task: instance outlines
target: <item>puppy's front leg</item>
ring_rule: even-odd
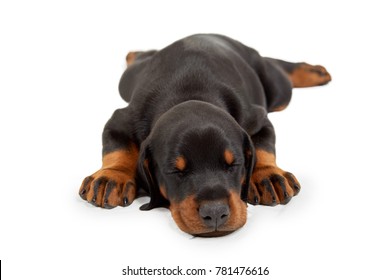
[[[137,164],[139,153],[139,148],[133,139],[132,134],[131,114],[129,113],[128,108],[123,108],[115,111],[113,115],[104,128],[103,137],[103,157],[101,169],[84,179],[79,191],[81,198],[96,206],[106,208],[112,208],[118,206],[127,206],[131,204],[135,198],[136,194],[136,187],[135,180]]]
[[[251,138],[253,142],[256,150],[256,164],[253,171],[248,192],[248,202],[255,205],[259,204],[271,206],[279,204],[285,204],[289,202],[293,196],[297,195],[300,190],[300,184],[293,174],[290,173],[283,170],[276,165],[275,148],[275,135],[273,127],[270,121],[267,119],[262,129]]]

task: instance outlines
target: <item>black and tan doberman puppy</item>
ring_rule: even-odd
[[[245,225],[247,203],[267,205],[287,204],[300,190],[300,184],[293,175],[279,168],[275,161],[275,132],[266,114],[282,110],[289,104],[293,87],[307,87],[327,84],[332,79],[323,66],[314,66],[304,63],[292,63],[270,58],[261,57],[257,51],[225,36],[200,34],[182,39],[159,51],[132,52],[126,57],[128,66],[121,79],[119,89],[121,97],[130,104],[125,108],[116,110],[104,128],[103,137],[103,163],[102,168],[84,180],[79,192],[81,197],[96,206],[107,208],[130,205],[142,189],[151,197],[150,202],[140,208],[145,210],[163,206],[169,208],[175,221],[181,230],[196,236],[221,236],[232,232]]]

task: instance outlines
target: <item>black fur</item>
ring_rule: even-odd
[[[125,108],[117,110],[107,124],[103,134],[103,154],[127,147],[131,142],[140,148],[138,171],[144,187],[151,197],[150,203],[141,209],[147,209],[168,205],[167,201],[160,195],[159,186],[164,185],[170,198],[179,201],[192,194],[204,199],[207,189],[213,188],[215,197],[230,190],[241,193],[243,199],[246,199],[251,174],[255,161],[255,148],[261,148],[274,153],[275,138],[273,128],[267,117],[267,113],[278,107],[287,105],[291,97],[291,84],[285,72],[283,62],[262,57],[254,50],[232,39],[218,35],[195,35],[180,40],[161,50],[142,53],[124,73],[119,84],[120,96],[130,104]],[[178,171],[174,165],[175,158],[182,154],[187,162],[185,171]],[[233,151],[235,161],[228,169],[222,155],[226,149]],[[244,176],[244,187],[240,182]],[[291,67],[287,62],[286,67]]]

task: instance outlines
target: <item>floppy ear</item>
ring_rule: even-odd
[[[140,207],[140,210],[150,210],[157,207],[162,207],[167,205],[167,202],[165,198],[163,198],[158,187],[158,183],[155,175],[154,164],[150,147],[150,140],[148,137],[141,145],[140,154],[138,164],[138,171],[140,176],[143,181],[147,186],[148,192],[150,196],[150,200],[149,203],[145,204]]]
[[[241,197],[243,201],[247,202],[249,185],[250,185],[250,181],[253,170],[255,163],[256,158],[254,145],[249,135],[244,131],[243,130],[244,136],[244,141],[243,145],[245,157],[245,167],[246,171],[245,176],[245,180],[242,186]]]

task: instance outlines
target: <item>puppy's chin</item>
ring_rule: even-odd
[[[197,234],[194,234],[195,237],[203,237],[207,238],[216,237],[220,237],[225,236],[230,234],[235,231],[214,231],[210,232]]]

